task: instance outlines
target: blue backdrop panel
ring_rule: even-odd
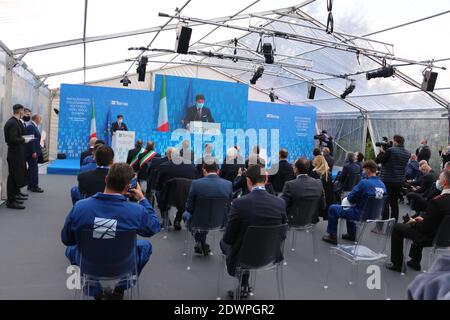
[[[149,130],[157,125],[154,117],[153,96],[153,92],[149,91],[124,89],[65,84],[61,84],[61,91],[58,138],[58,152],[66,153],[68,158],[79,158],[81,152],[86,149],[89,138],[91,121],[91,115],[93,104],[95,107],[95,118],[98,138],[107,140],[108,128],[107,124],[111,121],[115,121],[117,114],[124,114],[124,120],[130,131],[136,131],[137,138],[146,138]]]
[[[248,128],[261,129],[268,129],[268,153],[270,153],[270,129],[279,129],[279,140],[280,148],[286,148],[289,152],[289,161],[294,161],[296,157],[304,156],[310,158],[312,157],[312,151],[314,147],[314,141],[313,137],[315,133],[316,113],[316,109],[312,107],[297,106],[280,104],[248,101],[247,123]],[[268,154],[269,158],[274,156]]]

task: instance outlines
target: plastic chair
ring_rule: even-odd
[[[438,255],[444,253],[450,253],[450,216],[445,216],[441,223],[433,241],[432,246],[423,248],[424,250],[429,251],[424,254],[426,257],[425,268],[422,270],[425,272],[428,270]],[[403,261],[401,274],[404,275],[406,274],[407,268],[406,262],[408,254],[411,248],[413,241],[409,239],[405,238],[404,243]]]
[[[195,210],[192,215],[190,223],[191,232],[186,228],[185,251],[182,255],[188,256],[188,263],[187,270],[191,270],[193,255],[193,246],[194,238],[189,239],[189,235],[196,232],[213,232],[214,237],[213,240],[213,250],[216,246],[216,234],[224,230],[224,226],[225,226],[229,208],[230,200],[229,198],[199,198],[195,200]]]
[[[283,261],[284,245],[288,224],[282,225],[268,226],[251,226],[247,229],[239,252],[236,270],[236,276],[238,280],[238,284],[234,293],[234,299],[239,300],[241,292],[242,280],[244,272],[250,272],[250,283],[254,289],[256,282],[256,271],[276,270],[276,275],[278,296],[280,300],[284,299]],[[219,275],[219,281],[218,288],[221,288],[221,282],[223,279],[223,271]]]
[[[295,251],[296,231],[300,231],[305,232],[311,234],[312,240],[313,250],[313,254],[314,262],[318,262],[317,253],[317,238],[315,234],[316,225],[312,222],[318,217],[319,209],[321,198],[299,198],[294,200],[292,208],[288,211],[288,221],[292,236],[291,247],[291,251]]]
[[[120,231],[116,231],[114,237],[105,237],[99,238],[95,233],[95,229],[81,231],[79,240],[80,260],[81,292],[83,300],[88,296],[92,287],[100,286],[103,291],[114,290],[115,287],[120,286],[128,289],[129,299],[133,299],[133,288],[136,284],[137,294],[139,298],[139,290],[137,261],[136,230]]]

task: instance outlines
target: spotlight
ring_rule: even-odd
[[[395,68],[391,66],[383,66],[383,67],[377,70],[369,72],[366,73],[366,79],[369,80],[375,78],[382,78],[380,77],[387,78],[393,76],[395,72]]]
[[[59,110],[57,108],[53,108],[53,112],[54,111],[56,115],[59,115]]]
[[[131,82],[128,78],[126,74],[124,76],[121,81],[119,82],[123,84],[123,86],[128,87],[129,84],[131,84]]]
[[[138,74],[138,81],[143,82],[145,81],[146,70],[146,66],[148,62],[148,57],[144,56],[142,56],[139,62],[137,70],[136,70]]]
[[[255,85],[258,79],[262,76],[264,72],[264,68],[263,66],[259,66],[255,72],[251,80],[250,81],[251,84],[254,85]]]
[[[275,102],[275,100],[278,100],[278,97],[274,92],[273,88],[272,88],[269,94],[269,99],[270,97],[271,102]]]
[[[274,51],[271,43],[264,43],[262,48],[262,52],[265,58],[265,63],[268,64],[273,64],[274,62]]]
[[[351,83],[344,91],[341,95],[340,97],[343,99],[345,99],[347,96],[348,95],[353,92],[356,86],[355,86],[353,82],[351,82]]]

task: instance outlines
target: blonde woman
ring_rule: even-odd
[[[324,190],[326,201],[326,209],[319,214],[325,220],[327,220],[327,214],[329,206],[335,202],[333,187],[332,179],[328,164],[324,156],[319,155],[314,158],[312,163],[314,168],[312,170],[310,176],[317,179],[321,179]]]

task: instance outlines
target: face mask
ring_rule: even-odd
[[[440,182],[441,181],[437,180],[435,186],[438,191],[442,191],[442,186],[441,188]]]
[[[203,108],[204,104],[205,103],[196,103],[196,107],[199,108]]]
[[[25,116],[21,119],[26,122],[30,121],[31,117],[30,119],[30,116]]]
[[[123,120],[118,120],[118,124],[122,124]]]

